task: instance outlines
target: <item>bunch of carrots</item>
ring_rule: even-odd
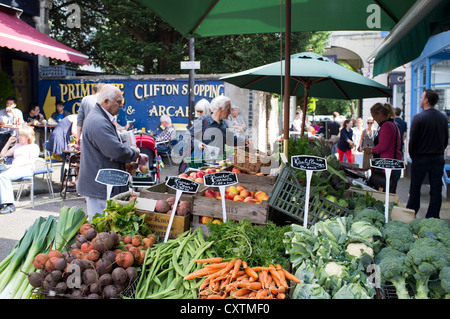
[[[230,261],[225,261],[220,257],[209,258],[194,260],[194,262],[201,263],[209,263],[206,266],[185,276],[183,280],[191,280],[197,278],[206,278],[199,287],[199,298],[204,299],[223,299],[227,298],[238,299],[285,299],[288,287],[288,280],[298,283],[301,282],[296,276],[290,273],[278,264],[267,267],[249,267],[246,262],[239,259],[233,259]]]

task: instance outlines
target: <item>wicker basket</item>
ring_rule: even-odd
[[[243,171],[253,174],[259,173],[261,171],[261,167],[266,166],[270,166],[270,158],[266,155],[257,150],[253,154],[244,149],[240,148],[236,148],[233,160],[233,166]]]

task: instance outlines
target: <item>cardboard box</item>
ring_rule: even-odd
[[[171,215],[167,214],[154,212],[154,202],[152,205],[152,201],[161,200],[166,200],[171,197],[175,197],[175,194],[165,193],[151,192],[147,190],[142,190],[137,200],[136,211],[139,213],[146,215],[145,220],[151,231],[161,238],[164,238],[167,230]],[[192,214],[188,214],[184,216],[175,215],[173,221],[171,229],[169,234],[169,238],[175,238],[189,229],[192,218]],[[192,208],[194,199],[192,195],[182,195],[179,199],[190,203]]]
[[[398,206],[394,206],[392,209],[391,214],[391,219],[394,220],[402,221],[409,224],[411,220],[415,219],[415,212],[414,210]]]
[[[352,187],[350,187],[350,190],[353,192],[357,192],[363,194],[368,194],[377,200],[379,200],[383,202],[385,201],[385,192],[374,191],[361,189]],[[397,194],[389,194],[389,202],[393,202],[398,204],[399,201],[398,196]]]

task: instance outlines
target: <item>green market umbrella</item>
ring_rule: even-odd
[[[310,96],[321,98],[346,99],[357,99],[379,97],[390,97],[392,93],[391,89],[371,79],[337,64],[327,58],[311,52],[305,52],[291,55],[290,64],[291,68],[290,75],[290,96],[304,96],[303,112],[302,135],[304,130],[307,99]],[[257,90],[281,94],[284,90],[280,76],[284,79],[284,61],[280,61],[254,68],[221,78],[224,81],[242,88]]]
[[[266,33],[278,33],[285,32],[285,57],[290,55],[290,32],[315,31],[362,30],[380,31],[385,30],[391,30],[404,16],[417,0],[283,0],[143,0],[139,1],[150,9],[187,38],[239,34]],[[286,142],[289,134],[288,124],[289,120],[289,96],[285,93],[284,100],[285,117],[284,138]],[[289,59],[285,66],[287,75],[290,71]],[[289,85],[285,83],[286,91],[289,91]],[[284,150],[287,151],[287,143]]]
[[[285,1],[281,0],[147,0],[139,0],[146,6],[186,37],[201,37],[238,34],[265,33],[278,33],[285,30]],[[391,30],[400,20],[417,0],[291,0],[291,32],[310,31],[365,30]]]

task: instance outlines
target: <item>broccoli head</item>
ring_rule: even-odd
[[[381,279],[383,283],[390,282],[393,284],[396,290],[397,297],[400,299],[408,299],[410,298],[407,287],[406,280],[408,276],[408,270],[406,266],[406,256],[401,253],[397,255],[391,251],[391,253],[387,253],[380,261],[378,265],[380,268],[381,275]]]
[[[405,255],[404,253],[387,246],[385,247],[384,247],[375,255],[374,260],[374,262],[378,265],[381,260],[390,255],[392,255],[396,258],[400,258]]]
[[[446,245],[450,246],[450,227],[448,223],[444,220],[436,218],[419,218],[411,221],[410,224],[411,231],[420,238],[431,237],[439,240]]]
[[[378,228],[381,228],[385,223],[385,217],[383,213],[374,208],[366,208],[358,212],[357,212],[354,220],[357,221],[361,220],[370,222],[373,225]]]
[[[414,277],[416,285],[416,299],[428,299],[428,294],[429,290],[428,285],[430,279],[439,276],[441,269],[447,266],[447,260],[439,249],[439,248],[416,244],[406,255],[405,264],[410,274]]]
[[[448,299],[450,299],[450,266],[446,266],[448,267],[443,267],[440,272],[439,278],[441,287],[443,290],[445,294],[445,298]]]
[[[409,225],[403,222],[393,220],[395,221],[389,221],[381,230],[385,244],[390,247],[401,252],[407,252],[410,248],[411,244],[416,240],[412,233],[410,229]]]

